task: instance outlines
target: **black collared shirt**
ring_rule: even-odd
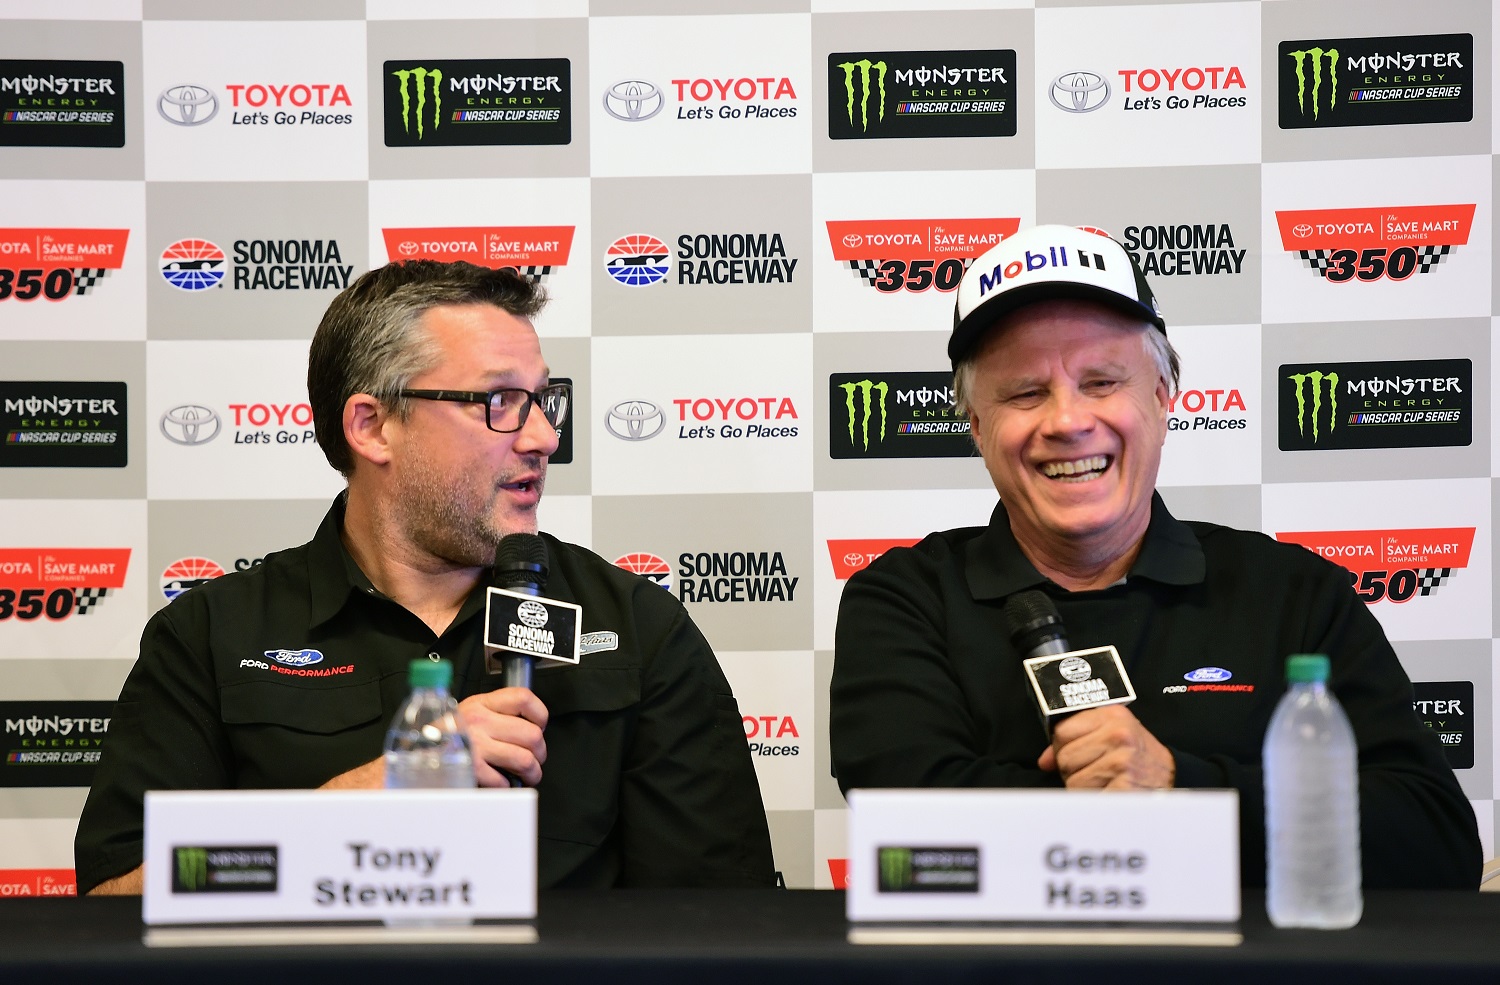
[[[434,655],[453,662],[456,699],[501,687],[499,675],[487,675],[483,654],[484,579],[440,637],[413,613],[377,592],[341,544],[342,497],[307,545],[269,555],[262,564],[192,589],[151,618],[143,634],[140,657],[124,686],[74,844],[80,893],[141,864],[143,793],[150,789],[313,788],[380,755],[389,723],[407,695],[409,661]],[[775,880],[766,820],[737,704],[709,646],[672,594],[580,548],[543,534],[550,558],[546,596],[582,605],[583,633],[604,633],[576,667],[538,662],[533,689],[548,709],[547,760],[539,787],[539,887],[770,885]],[[316,651],[317,659],[276,660],[279,651]]]
[[[1284,660],[1291,653],[1325,653],[1332,659],[1331,687],[1351,720],[1359,747],[1362,838],[1365,886],[1475,887],[1482,859],[1474,815],[1434,737],[1413,712],[1411,685],[1377,621],[1352,591],[1346,571],[1298,546],[1281,544],[1259,533],[1174,519],[1157,495],[1143,548],[1124,582],[1096,591],[1068,592],[1043,577],[1019,550],[1003,507],[998,504],[988,526],[936,532],[912,548],[891,550],[848,582],[840,605],[830,709],[831,758],[841,787],[1056,787],[1061,780],[1035,765],[1048,740],[1002,611],[1007,596],[1038,587],[1055,600],[1074,649],[1116,645],[1139,697],[1129,708],[1175,757],[1178,787],[1235,787],[1240,794],[1242,882],[1263,885],[1265,873],[1261,744],[1272,713],[1284,690]],[[1198,686],[1186,676],[1205,666],[1233,674],[1224,684]]]

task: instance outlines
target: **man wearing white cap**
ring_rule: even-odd
[[[848,582],[839,611],[830,716],[832,762],[841,787],[1066,787],[1070,789],[1237,788],[1240,796],[1242,881],[1261,885],[1265,872],[1260,743],[1283,686],[1282,663],[1291,652],[1326,652],[1332,659],[1331,685],[1352,721],[1359,749],[1364,886],[1475,887],[1482,858],[1474,815],[1434,736],[1413,712],[1411,685],[1375,618],[1354,594],[1345,570],[1303,549],[1254,533],[1173,518],[1154,489],[1180,364],[1151,289],[1123,247],[1098,230],[1052,225],[1021,231],[974,261],[960,285],[948,354],[954,366],[956,398],[1000,497],[988,526],[937,532],[912,548],[891,550]],[[1114,644],[1138,696],[1134,703],[1092,708],[1061,718],[1047,739],[1003,609],[1008,598],[1039,589],[1055,604],[1074,650]]]

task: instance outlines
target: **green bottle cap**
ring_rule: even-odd
[[[1326,683],[1330,672],[1330,659],[1324,654],[1293,654],[1286,659],[1286,676],[1289,683]]]
[[[448,688],[452,679],[452,664],[445,660],[416,659],[411,661],[409,668],[409,685],[413,688]]]

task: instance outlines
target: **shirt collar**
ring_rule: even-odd
[[[966,544],[965,573],[972,597],[977,600],[1001,598],[1022,590],[1050,583],[1024,555],[1015,540],[1003,502],[997,504],[985,532]],[[1170,514],[1159,494],[1153,491],[1151,516],[1141,551],[1126,578],[1142,577],[1170,585],[1188,585],[1202,583],[1206,576],[1206,561],[1200,544],[1190,528]]]
[[[337,496],[309,545],[310,609],[312,625],[316,626],[336,616],[344,608],[352,594],[385,599],[356,563],[343,544],[341,534],[345,515],[347,494],[346,490]],[[548,538],[550,577],[543,591],[548,597],[572,601],[573,593],[558,565],[556,542]],[[485,606],[490,579],[487,568],[465,601],[453,623],[457,627]]]

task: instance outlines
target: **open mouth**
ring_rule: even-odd
[[[1112,464],[1113,456],[1097,455],[1073,460],[1044,462],[1038,467],[1043,475],[1051,479],[1066,482],[1085,482],[1094,480],[1103,475]]]
[[[505,484],[502,484],[501,488],[509,491],[527,494],[531,493],[539,489],[539,479],[532,477]]]

